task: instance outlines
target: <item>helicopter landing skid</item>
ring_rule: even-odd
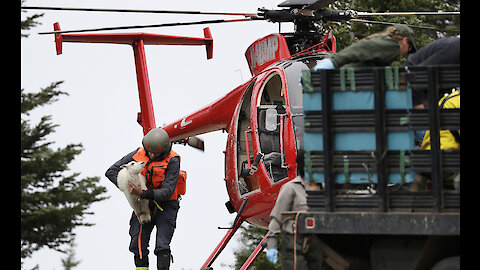
[[[215,260],[223,250],[227,244],[233,236],[239,227],[240,227],[244,220],[240,215],[239,217],[231,228],[229,228],[227,232],[215,249],[204,264],[203,264],[201,268],[202,270],[212,269],[214,269],[210,267],[213,263]]]
[[[240,227],[244,220],[241,216],[242,213],[245,206],[248,201],[249,197],[245,197],[237,213],[237,215],[234,221],[232,226],[227,228],[218,227],[218,229],[228,229],[228,230],[226,234],[218,245],[201,268],[201,270],[203,270],[214,269],[210,267],[211,265],[222,251],[233,236],[238,228]]]
[[[260,254],[267,245],[267,239],[268,231],[263,238],[245,262],[240,269],[241,270],[245,270],[249,268]]]
[[[211,266],[215,260],[222,251],[233,236],[238,228],[240,227],[244,220],[241,215],[245,206],[249,199],[248,197],[245,197],[238,211],[235,219],[232,226],[228,228],[219,227],[219,229],[228,229],[226,234],[207,260],[201,268],[201,270],[214,270]],[[263,250],[266,246],[267,242],[266,243],[268,231],[263,238],[249,257],[242,266],[239,270],[245,270],[249,268],[253,263],[258,256]]]
[[[256,259],[261,253],[267,245],[267,239],[268,231],[263,238],[252,253],[250,255],[240,269],[241,270],[245,270],[249,269]],[[209,266],[205,267],[206,264],[207,265],[211,265],[216,258],[223,249],[228,241],[228,240],[224,241],[227,236],[227,234],[222,240],[222,241],[214,252],[207,261],[201,269],[202,270],[213,270],[213,267]],[[223,247],[219,248],[220,244],[221,244],[224,243]],[[231,238],[235,232],[234,231],[230,237]],[[214,254],[215,252],[218,252],[214,255]]]

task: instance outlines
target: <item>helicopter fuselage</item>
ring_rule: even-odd
[[[191,114],[163,127],[173,141],[200,134],[217,130],[228,131],[225,154],[225,183],[230,200],[226,203],[229,211],[238,213],[241,218],[256,226],[267,228],[270,219],[269,214],[274,205],[281,186],[296,177],[296,163],[297,149],[302,148],[303,138],[303,122],[302,87],[300,82],[302,71],[308,69],[315,60],[322,58],[317,54],[291,58],[286,39],[281,34],[272,34],[256,40],[246,51],[245,55],[249,64],[253,77],[218,100]],[[243,208],[244,199],[248,199]]]
[[[302,91],[300,80],[302,70],[308,69],[304,58],[300,60],[284,60],[276,63],[263,71],[215,102],[191,114],[163,127],[169,134],[173,141],[183,138],[221,129],[228,131],[225,154],[225,182],[227,191],[230,198],[229,204],[238,212],[244,200],[248,196],[248,201],[242,211],[241,218],[256,226],[267,228],[269,221],[269,214],[274,204],[281,186],[296,177],[296,156],[303,132],[302,97]]]

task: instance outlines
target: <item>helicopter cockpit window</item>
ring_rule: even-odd
[[[265,121],[265,129],[268,131],[275,131],[277,128],[277,118],[278,114],[276,109],[272,108],[270,108],[266,110]]]
[[[252,143],[250,121],[250,111],[252,91],[255,83],[252,83],[247,89],[242,99],[237,125],[237,146],[236,150],[237,164],[238,189],[241,195],[243,195],[256,190],[259,188],[258,180],[249,173],[248,160],[250,156],[250,163],[253,163],[252,156]]]
[[[286,116],[285,99],[283,92],[282,81],[280,75],[277,73],[273,73],[265,80],[264,85],[257,104],[258,116],[258,133],[261,151],[265,155],[263,161],[263,162],[272,181],[276,182],[287,177],[287,169],[282,167],[281,144],[280,137],[281,139],[281,131],[280,118]]]

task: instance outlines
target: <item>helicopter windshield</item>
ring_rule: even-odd
[[[288,63],[284,68],[285,71],[288,90],[289,105],[292,116],[297,151],[299,149],[303,149],[303,132],[304,128],[303,107],[303,93],[302,86],[300,82],[301,75],[303,70],[308,70],[310,66],[306,65],[315,60],[309,59],[306,60],[293,62]]]
[[[288,97],[295,140],[295,149],[303,148],[303,97],[302,88],[300,81],[302,70],[308,69],[309,59],[305,62],[299,61],[291,61],[283,62],[280,66],[285,70],[287,89],[284,89],[281,75],[277,72],[273,72],[265,79],[257,102],[258,126],[258,135],[261,151],[264,155],[264,165],[272,182],[277,182],[288,177],[287,169],[289,164],[286,161],[284,141],[282,137],[286,135],[285,127],[289,125],[284,121],[288,121],[285,92]]]
[[[303,148],[303,95],[300,80],[302,71],[309,68],[308,62],[296,61],[285,61],[278,66],[284,69],[284,75],[278,70],[271,72],[260,82],[252,83],[247,89],[241,102],[237,126],[237,146],[236,150],[238,189],[242,195],[259,190],[258,176],[251,173],[250,167],[255,164],[253,152],[252,135],[256,133],[261,152],[263,156],[263,162],[271,182],[278,182],[289,178],[288,164],[295,161],[285,154],[288,146],[283,143],[288,140],[284,138],[293,130],[296,150]],[[255,133],[250,126],[250,101],[254,102],[257,114],[257,128]],[[252,97],[254,85],[262,84],[254,101]],[[286,112],[291,111],[291,118]],[[287,99],[289,107],[287,109]]]
[[[264,164],[270,178],[274,183],[288,177],[287,171],[282,150],[282,146],[283,140],[281,139],[284,132],[282,123],[286,118],[286,111],[283,85],[280,74],[277,72],[273,72],[264,81],[257,103],[258,127],[258,135],[261,151],[264,155]]]

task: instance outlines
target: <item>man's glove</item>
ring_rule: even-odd
[[[324,58],[318,62],[314,68],[314,71],[317,71],[323,69],[333,69],[335,68],[333,63],[331,59],[329,58]]]
[[[267,249],[266,254],[268,260],[274,264],[277,262],[278,256],[278,250],[274,248],[270,248],[272,249]]]

